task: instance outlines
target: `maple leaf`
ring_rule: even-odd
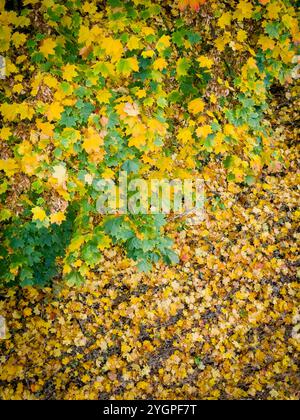
[[[68,64],[62,68],[63,72],[63,74],[62,76],[64,80],[71,81],[77,76],[77,69],[76,65]]]
[[[92,67],[94,68],[96,72],[100,73],[103,77],[106,77],[110,75],[114,74],[115,70],[115,66],[111,63],[109,62],[99,61]]]
[[[160,71],[167,67],[167,63],[165,59],[163,58],[158,58],[153,64],[154,71],[155,70],[160,70]]]
[[[222,13],[221,17],[218,20],[218,26],[223,29],[227,26],[229,26],[231,22],[232,18],[232,16],[230,12],[225,12],[227,13]]]
[[[178,140],[182,141],[183,143],[184,144],[189,143],[189,145],[192,141],[192,133],[190,128],[188,127],[184,128],[181,128],[178,133],[177,136]]]
[[[45,212],[41,207],[37,206],[38,207],[35,207],[31,210],[33,215],[33,220],[38,220],[44,222],[47,217],[46,213]]]
[[[99,103],[109,103],[112,96],[111,92],[107,89],[103,89],[103,90],[98,91],[97,95],[97,99]]]
[[[199,61],[200,67],[205,67],[209,69],[213,66],[214,61],[211,59],[205,56],[201,56],[197,58],[198,63]]]
[[[18,165],[15,159],[10,158],[8,159],[0,159],[0,170],[3,170],[8,176],[12,176],[13,175],[17,172],[18,168]]]
[[[147,93],[145,89],[141,89],[137,90],[135,94],[136,94],[136,96],[140,99],[145,98],[147,95]]]
[[[141,47],[141,41],[139,37],[135,36],[131,36],[129,40],[126,45],[127,45],[127,47],[130,51],[134,50],[142,48]]]
[[[151,49],[148,49],[142,52],[142,57],[145,58],[152,58],[154,56],[155,52]]]
[[[83,143],[83,147],[85,151],[89,154],[93,153],[94,152],[99,152],[101,147],[104,143],[103,138],[94,128],[90,127],[89,127],[86,131]]]
[[[166,35],[163,35],[158,41],[156,45],[156,49],[161,52],[162,51],[163,51],[169,47],[171,45],[170,40],[171,39],[170,36]]]
[[[55,224],[59,225],[64,221],[66,220],[66,217],[64,213],[62,212],[58,212],[56,213],[52,213],[50,216],[50,222],[53,224]]]
[[[135,147],[139,149],[143,149],[144,145],[145,147],[146,141],[145,136],[141,135],[139,136],[133,136],[129,139],[128,144],[129,147]]]
[[[280,4],[276,4],[273,2],[267,6],[267,13],[269,18],[273,20],[276,19],[278,19],[280,11],[281,11],[281,6]]]
[[[111,56],[113,62],[119,61],[123,53],[123,46],[120,40],[118,39],[114,39],[110,37],[108,38],[106,38],[103,42],[103,46],[107,54]]]
[[[39,120],[36,121],[37,127],[45,137],[52,137],[54,132],[54,125],[48,122],[45,122],[45,123]]]
[[[191,62],[189,59],[185,58],[182,58],[177,61],[176,72],[177,70],[177,75],[178,77],[185,76],[188,74],[188,71],[191,66]]]
[[[246,31],[241,29],[240,29],[237,34],[237,39],[239,42],[243,42],[247,39],[248,35]]]
[[[8,140],[9,138],[12,134],[11,129],[8,127],[2,127],[0,130],[0,139],[3,140]]]
[[[46,113],[47,117],[50,122],[55,120],[59,120],[64,109],[63,105],[62,105],[58,102],[53,102],[49,105],[48,109]]]
[[[25,44],[27,37],[25,34],[19,32],[15,32],[12,36],[11,39],[16,48],[20,47],[21,45]]]
[[[179,6],[180,10],[183,10],[188,7],[191,7],[191,9],[197,12],[200,10],[200,6],[206,3],[207,0],[179,0]]]
[[[18,113],[18,108],[17,104],[12,104],[4,103],[0,105],[0,111],[4,119],[8,121],[12,121],[17,117]]]
[[[193,114],[197,114],[203,111],[205,106],[205,105],[204,101],[200,98],[196,98],[198,99],[195,99],[189,103],[188,108],[189,112]]]
[[[44,39],[41,43],[39,51],[46,57],[50,56],[55,54],[55,49],[57,45],[56,41],[51,38],[46,38],[48,39]]]
[[[1,22],[0,31],[0,52],[5,52],[9,49],[11,37],[11,33],[12,31],[10,26],[9,25],[5,25],[2,23],[3,21]]]
[[[136,147],[140,149],[146,144],[146,139],[147,129],[145,125],[140,123],[138,123],[134,125],[132,129],[132,137],[130,138],[128,143],[129,147],[135,146]]]
[[[236,12],[235,13],[235,17],[239,20],[250,19],[252,15],[253,11],[253,6],[249,1],[245,0],[241,0],[237,6]]]
[[[110,237],[106,235],[102,235],[100,239],[97,248],[102,251],[110,247],[112,241]]]
[[[25,308],[23,312],[23,315],[26,317],[28,317],[32,315],[32,309],[30,308]]]
[[[60,164],[62,165],[57,165],[53,167],[53,172],[52,177],[56,179],[59,185],[64,185],[68,177],[67,172],[67,171],[64,165]]]
[[[275,46],[275,41],[270,38],[266,36],[261,36],[258,41],[261,46],[263,50],[264,51],[269,50],[267,49],[273,50]]]
[[[35,112],[34,108],[27,103],[25,102],[18,104],[17,109],[17,110],[20,115],[20,119],[29,119],[31,120],[35,113]]]
[[[23,157],[21,161],[21,167],[24,173],[28,174],[29,175],[34,175],[35,172],[39,166],[39,156],[35,154],[31,155],[32,154],[28,154]]]
[[[197,128],[196,132],[197,136],[201,138],[205,138],[210,134],[213,132],[213,131],[210,125],[204,125],[202,126]]]
[[[138,61],[136,57],[129,57],[131,58],[122,59],[118,62],[116,68],[118,73],[123,75],[126,77],[128,77],[133,71],[136,72],[139,70],[139,66]]]
[[[124,111],[127,115],[131,116],[135,116],[139,115],[140,112],[139,111],[138,105],[135,103],[132,104],[132,103],[127,102],[124,107]]]

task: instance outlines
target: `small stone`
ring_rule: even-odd
[[[7,334],[7,330],[6,321],[4,317],[0,315],[0,339],[5,339]]]

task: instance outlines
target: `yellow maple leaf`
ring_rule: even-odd
[[[91,378],[89,375],[86,374],[81,377],[82,382],[86,384],[86,383],[90,382]]]
[[[0,52],[4,52],[8,50],[10,46],[11,33],[11,29],[10,26],[2,24],[4,23],[2,19],[1,21],[0,32]]]
[[[2,127],[0,130],[0,139],[3,140],[8,140],[11,135],[12,135],[11,130],[9,127]]]
[[[97,99],[99,103],[109,103],[110,100],[112,96],[111,92],[107,89],[103,89],[99,91],[98,91],[97,95]]]
[[[20,119],[32,119],[35,113],[34,107],[33,106],[28,104],[28,103],[23,102],[23,103],[18,104],[17,110],[20,115]]]
[[[46,57],[47,57],[50,55],[54,55],[55,53],[55,48],[57,45],[56,41],[55,41],[51,38],[46,38],[48,39],[44,39],[41,43],[39,51]]]
[[[48,137],[52,137],[54,132],[54,125],[48,122],[42,122],[41,120],[37,120],[37,127],[41,132],[44,136]]]
[[[106,53],[111,56],[113,62],[119,61],[123,53],[123,46],[120,40],[119,39],[115,39],[111,37],[109,37],[103,40],[103,47]]]
[[[16,48],[20,47],[20,46],[25,44],[27,37],[25,34],[19,32],[15,32],[12,36],[11,39]]]
[[[50,104],[46,113],[47,117],[49,121],[57,120],[60,118],[62,111],[63,113],[64,108],[60,103],[55,101]]]
[[[8,159],[0,159],[0,170],[2,170],[9,176],[11,176],[15,174],[18,170],[18,165],[15,160],[15,159],[10,158]]]
[[[113,179],[115,175],[115,173],[112,169],[108,168],[106,168],[104,172],[103,172],[101,176],[102,176],[103,179]]]
[[[213,66],[213,60],[203,55],[197,58],[198,63],[199,61],[200,67],[205,67],[209,69]]]
[[[54,223],[60,225],[62,222],[66,220],[66,217],[64,213],[62,212],[58,212],[50,215],[50,221],[53,225]]]
[[[73,239],[72,240],[68,248],[71,253],[80,249],[81,245],[85,242],[85,238],[82,236],[80,236]]]
[[[18,93],[18,94],[22,92],[23,88],[23,85],[20,83],[18,83],[14,85],[12,89],[12,90],[14,93]]]
[[[242,20],[246,19],[250,19],[252,16],[253,11],[253,7],[251,3],[249,1],[245,0],[241,0],[238,5],[236,11],[234,15],[234,17],[241,21]]]
[[[204,101],[200,98],[196,98],[198,99],[195,99],[189,103],[188,108],[189,112],[193,114],[197,114],[203,111],[205,106],[205,105]]]
[[[222,37],[218,37],[215,42],[215,44],[218,50],[222,52],[225,48],[225,46],[231,42],[231,33],[227,31],[226,31]]]
[[[156,49],[161,52],[170,46],[170,36],[166,35],[163,35],[158,41],[156,45]]]
[[[143,148],[145,146],[146,142],[146,140],[144,136],[143,135],[139,136],[131,137],[128,142],[128,146],[131,147],[137,147],[139,149]]]
[[[134,146],[138,148],[142,148],[146,144],[146,140],[147,128],[144,124],[137,122],[133,127],[131,131],[132,136],[130,139],[128,143],[129,147],[130,147]]]
[[[149,386],[149,384],[148,383],[144,381],[141,381],[137,383],[137,388],[143,390],[147,390]]]
[[[179,140],[184,144],[189,143],[193,140],[192,135],[192,133],[189,127],[185,127],[187,128],[181,128],[178,133],[177,135],[177,139]]]
[[[23,312],[24,317],[28,317],[32,315],[32,309],[27,307],[27,308],[24,309]]]
[[[34,154],[33,155],[29,154],[27,154],[22,158],[21,163],[21,167],[23,172],[28,175],[34,175],[35,172],[39,166],[39,159],[38,155]]]
[[[152,58],[155,53],[153,50],[149,49],[147,50],[142,52],[142,57],[145,58]]]
[[[216,154],[223,153],[225,153],[228,149],[227,145],[224,141],[224,134],[220,132],[218,132],[214,140],[214,150]]]
[[[78,39],[79,44],[83,44],[90,45],[92,42],[93,41],[91,36],[91,32],[89,28],[87,26],[81,25],[79,30]]]
[[[262,46],[263,51],[269,50],[267,49],[273,50],[275,46],[275,41],[270,38],[266,36],[260,36],[258,43]]]
[[[140,89],[135,92],[137,93],[135,93],[138,98],[141,99],[147,96],[147,93],[145,89]]]
[[[215,94],[211,94],[209,100],[210,98],[210,102],[213,104],[216,104],[217,102],[217,96]]]
[[[68,64],[62,68],[63,72],[63,76],[62,74],[63,79],[68,81],[72,81],[77,75],[76,65]]]
[[[82,6],[82,9],[85,13],[94,14],[97,12],[97,8],[95,4],[86,1]]]
[[[269,18],[273,20],[278,19],[280,11],[282,10],[282,6],[279,3],[277,4],[273,2],[267,6],[267,14]]]
[[[246,31],[241,29],[240,29],[237,34],[237,39],[239,42],[243,42],[247,39],[248,35]]]
[[[98,245],[98,249],[103,251],[105,249],[110,247],[111,242],[111,238],[109,236],[105,235],[101,238],[101,242]]]
[[[12,104],[4,103],[0,105],[0,111],[5,121],[14,121],[18,114],[18,104]]]
[[[83,143],[83,147],[85,151],[89,154],[90,154],[94,152],[99,152],[100,147],[104,144],[103,137],[94,129],[95,128],[89,127],[86,131],[85,137]]]
[[[213,133],[213,131],[210,125],[204,125],[202,126],[197,128],[196,133],[198,137],[202,138],[206,138],[209,134]]]
[[[160,71],[167,67],[167,61],[163,58],[158,58],[153,64],[154,71],[155,70],[160,70]]]
[[[138,49],[141,47],[141,43],[140,38],[134,35],[133,36],[132,35],[127,43],[127,47],[130,51]]]
[[[234,138],[236,138],[237,130],[235,126],[231,124],[225,124],[223,129],[224,133],[226,136],[230,136]]]
[[[218,26],[223,29],[231,24],[232,16],[230,12],[224,12],[226,13],[222,13],[221,17],[218,20]]]
[[[42,208],[37,206],[32,209],[33,218],[31,219],[36,220],[38,220],[43,222],[47,217],[46,213],[45,212]]]

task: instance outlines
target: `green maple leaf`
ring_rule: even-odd
[[[191,65],[191,61],[189,59],[185,58],[182,58],[178,60],[176,69],[177,73],[177,76],[180,77],[188,75],[188,71]]]

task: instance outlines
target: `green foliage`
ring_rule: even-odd
[[[57,259],[64,257],[65,250],[70,240],[72,231],[72,217],[70,214],[68,220],[59,225],[53,224],[47,228],[35,222],[25,222],[23,225],[19,219],[3,227],[0,236],[1,241],[0,250],[0,257],[1,261],[0,268],[0,276],[2,284],[7,285],[35,286],[42,287],[51,284],[52,279],[60,273],[57,264]]]

